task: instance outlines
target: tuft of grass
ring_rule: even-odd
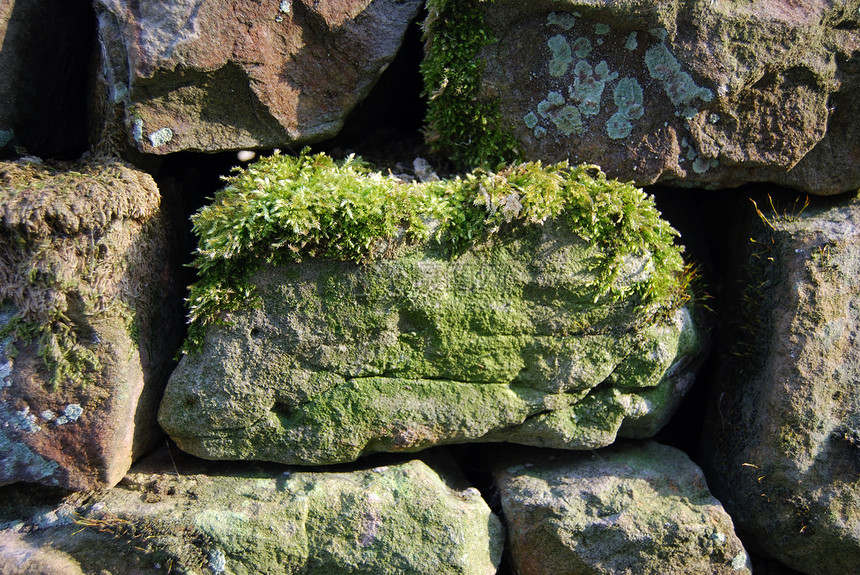
[[[227,185],[217,193],[212,203],[192,216],[193,230],[200,240],[192,266],[198,270],[198,281],[191,286],[189,300],[189,333],[185,351],[199,350],[206,327],[220,321],[223,313],[256,304],[254,289],[247,279],[260,265],[299,262],[304,258],[315,257],[362,263],[395,255],[399,247],[429,240],[448,248],[453,256],[475,243],[488,240],[508,225],[537,226],[552,218],[562,218],[579,237],[599,246],[603,255],[595,274],[600,296],[612,301],[634,294],[644,302],[673,309],[688,301],[690,274],[673,239],[679,234],[661,218],[652,198],[631,184],[610,180],[595,166],[570,167],[566,162],[544,167],[540,162],[515,164],[494,172],[481,169],[447,181],[408,184],[373,171],[356,157],[338,163],[323,154],[312,155],[307,149],[295,157],[275,153],[226,178]],[[617,285],[625,260],[629,255],[650,257],[655,267],[648,281],[625,288]]]
[[[481,78],[484,63],[480,58],[481,49],[495,42],[495,38],[485,25],[480,5],[482,0],[428,0],[427,5],[428,15],[423,25],[425,44],[425,57],[420,67],[424,80],[424,96],[428,98],[425,135],[428,143],[433,150],[446,156],[460,169],[470,169],[476,167],[494,167],[518,158],[518,141],[502,123],[498,99],[482,95]]]

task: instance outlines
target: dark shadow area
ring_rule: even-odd
[[[7,154],[24,153],[46,158],[73,159],[79,157],[88,147],[87,104],[91,55],[96,43],[96,18],[91,2],[84,0],[11,0],[12,7],[3,44],[0,48],[0,133],[12,131],[11,139],[0,134],[0,148]]]

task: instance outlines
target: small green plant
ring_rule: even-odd
[[[469,169],[478,166],[494,168],[501,163],[512,161],[518,157],[516,138],[502,124],[498,99],[482,95],[480,79],[484,64],[479,57],[481,49],[497,41],[485,25],[480,5],[482,0],[431,0],[427,2],[428,14],[424,24],[425,54],[421,69],[424,80],[424,94],[428,99],[426,139],[434,150],[445,155],[459,168]]]
[[[249,277],[263,263],[280,264],[315,257],[362,263],[395,254],[399,246],[432,240],[448,248],[453,256],[477,242],[488,240],[508,224],[536,226],[552,218],[563,218],[577,235],[601,248],[601,259],[594,271],[597,295],[612,300],[629,295],[629,289],[638,289],[641,300],[671,309],[687,301],[689,279],[678,247],[673,243],[677,234],[655,208],[653,199],[631,184],[608,180],[596,166],[570,167],[566,162],[545,167],[539,162],[516,164],[494,172],[478,169],[460,178],[423,184],[407,184],[374,171],[353,156],[342,162],[305,150],[297,157],[274,154],[225,179],[228,185],[217,193],[213,202],[192,217],[193,228],[200,242],[192,265],[198,270],[198,281],[191,286],[189,300],[189,333],[185,351],[198,350],[206,327],[219,321],[223,313],[257,303]],[[616,286],[625,258],[632,254],[650,256],[654,270],[648,281],[628,289]]]

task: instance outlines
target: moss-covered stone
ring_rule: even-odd
[[[685,276],[678,249],[670,243],[672,231],[658,216],[649,200],[634,188],[562,166],[523,165],[423,187],[406,186],[372,173],[350,172],[321,156],[273,157],[241,174],[194,221],[202,240],[197,261],[203,273],[200,284],[228,294],[233,280],[224,270],[255,269],[243,282],[255,302],[216,314],[203,324],[199,351],[186,355],[173,375],[160,410],[160,422],[182,448],[204,457],[308,463],[347,462],[374,451],[417,450],[441,443],[510,440],[572,448],[590,448],[611,443],[623,423],[633,437],[653,433],[678,404],[677,386],[704,348],[699,328],[685,307]],[[363,263],[333,260],[337,256],[362,258]],[[381,210],[377,201],[389,201],[390,210]],[[273,251],[271,245],[286,245],[287,250]]]
[[[171,245],[172,231],[162,210],[160,193],[151,177],[115,160],[49,164],[30,159],[0,164],[0,359],[0,441],[8,454],[0,465],[0,484],[27,481],[78,489],[117,483],[136,457],[150,446],[157,433],[154,412],[180,340],[180,301],[172,273],[176,266]]]
[[[179,457],[169,459],[164,450],[133,468],[121,486],[90,495],[85,501],[70,499],[56,508],[27,506],[5,499],[0,505],[0,569],[4,573],[100,573],[106,570],[116,575],[152,572],[238,575],[359,574],[493,575],[500,562],[504,540],[502,525],[478,493],[463,480],[446,459],[379,461],[376,465],[322,472],[284,467],[212,464]],[[54,522],[45,521],[44,516],[53,514]]]

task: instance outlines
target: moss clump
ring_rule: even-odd
[[[677,233],[661,218],[651,198],[631,184],[609,180],[594,166],[571,167],[566,163],[544,166],[537,162],[512,165],[497,172],[479,170],[448,181],[408,184],[374,172],[354,157],[338,163],[323,154],[311,155],[307,150],[296,157],[274,154],[227,178],[228,185],[216,194],[213,203],[193,216],[194,231],[200,238],[194,263],[200,278],[191,288],[189,303],[190,328],[186,351],[200,348],[206,326],[217,321],[221,313],[254,303],[253,287],[246,280],[263,262],[278,264],[314,257],[360,262],[394,255],[401,246],[431,240],[454,255],[512,225],[535,226],[560,217],[577,236],[601,248],[594,272],[596,297],[611,301],[634,295],[645,304],[673,310],[687,299],[687,277],[679,249],[673,242]],[[647,281],[622,286],[616,281],[631,257],[649,256],[654,268]]]
[[[145,247],[136,241],[137,233],[158,211],[160,196],[152,179],[117,161],[108,160],[83,166],[66,164],[0,163],[0,255],[0,303],[10,305],[16,311],[2,329],[0,336],[11,336],[27,345],[34,342],[38,344],[37,354],[44,360],[52,387],[68,381],[87,382],[101,369],[97,338],[91,324],[94,319],[107,316],[124,318],[130,328],[133,314],[129,304],[142,297],[129,282],[129,269],[150,258]]]
[[[483,0],[428,0],[428,16],[424,23],[425,57],[420,69],[424,78],[424,94],[428,99],[426,138],[434,150],[445,155],[460,168],[495,167],[500,163],[512,161],[518,157],[516,138],[502,123],[498,100],[482,94],[480,78],[484,64],[479,57],[480,50],[496,41],[485,25],[480,5]]]

